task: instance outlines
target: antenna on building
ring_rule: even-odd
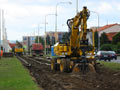
[[[107,20],[107,26],[108,24],[108,18]]]

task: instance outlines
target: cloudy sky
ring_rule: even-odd
[[[40,35],[44,35],[44,31],[45,15],[48,14],[55,14],[55,7],[58,2],[64,2],[71,1],[72,3],[71,5],[67,4],[59,4],[58,9],[58,31],[67,31],[67,28],[66,23],[67,19],[74,17],[76,13],[76,0],[0,0],[0,8],[3,9],[4,9],[5,15],[5,24],[7,29],[8,39],[11,40],[22,40],[22,36],[27,35],[33,35],[35,30],[37,36],[38,24],[40,25]],[[79,2],[79,11],[81,10],[83,6],[87,6],[90,11],[94,11],[99,13],[100,19],[100,26],[106,25],[107,23],[109,24],[116,23],[120,23],[120,1],[118,0],[78,0]],[[55,31],[55,16],[53,15],[47,17],[47,23],[48,21],[47,27],[47,31]],[[97,26],[97,16],[95,13],[91,13],[91,15],[88,21],[88,27]]]

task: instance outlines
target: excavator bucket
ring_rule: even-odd
[[[73,69],[73,72],[80,72],[80,69],[78,64],[76,64]]]
[[[89,63],[88,66],[90,71],[94,73],[96,73],[96,71],[94,65]]]
[[[96,72],[95,68],[93,64],[89,63],[89,64],[84,65],[86,64],[77,64],[74,66],[72,71],[75,72],[84,72],[82,73],[89,72],[96,73]]]

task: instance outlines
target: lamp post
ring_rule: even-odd
[[[72,2],[60,2],[56,4],[56,8],[55,17],[56,15],[55,20],[55,32],[57,38],[57,8],[59,4],[63,4],[67,3],[68,4],[72,4]],[[55,41],[56,43],[56,38]]]
[[[99,28],[99,13],[94,11],[89,11],[95,13],[97,15],[98,19],[98,26],[97,31]],[[100,50],[100,36],[98,32],[98,50]]]
[[[1,45],[2,47],[1,40],[1,8],[0,11],[0,52],[1,50]]]
[[[38,45],[39,43],[39,23],[38,25]]]
[[[45,39],[44,37],[45,45],[45,53],[44,53],[46,56],[46,24],[47,24],[46,20],[47,16],[54,15],[56,14],[48,14],[46,15],[45,16]]]
[[[40,28],[43,28],[39,26],[41,25],[39,23],[38,25],[38,43],[40,43],[39,36],[39,32]]]
[[[78,0],[76,0],[76,15],[78,12]]]

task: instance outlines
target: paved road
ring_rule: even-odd
[[[119,57],[118,55],[117,60],[111,60],[111,62],[115,62],[120,63],[120,55]]]
[[[118,56],[116,61],[115,59],[114,59],[110,61],[111,62],[120,63],[120,56]],[[109,62],[108,60],[106,61]],[[103,59],[102,61],[104,61]]]

